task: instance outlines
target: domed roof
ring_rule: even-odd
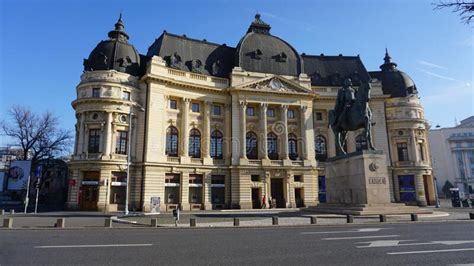
[[[382,87],[384,94],[389,94],[393,97],[405,97],[409,95],[417,94],[418,92],[415,84],[411,77],[407,74],[397,69],[397,64],[391,61],[391,58],[386,49],[384,60],[384,64],[380,66],[381,71],[378,78],[382,81]]]
[[[283,40],[270,34],[270,26],[261,20],[259,14],[257,14],[254,21],[250,26],[245,36],[240,41],[237,47],[236,56],[236,65],[247,71],[297,76],[302,72],[302,61],[298,53],[293,47]]]
[[[90,54],[88,59],[84,59],[84,71],[109,70],[113,69],[136,76],[138,76],[140,72],[140,55],[133,45],[128,42],[129,36],[124,30],[124,25],[120,16],[115,26],[115,29],[108,33],[109,39],[100,42]]]

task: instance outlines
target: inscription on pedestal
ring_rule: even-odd
[[[368,180],[369,184],[380,185],[385,185],[386,183],[386,178],[384,177],[369,177]]]

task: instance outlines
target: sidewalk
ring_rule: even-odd
[[[278,217],[278,225],[287,226],[301,226],[310,224],[310,217],[317,217],[317,224],[324,225],[347,224],[346,215],[326,214],[318,214],[299,211],[298,209],[270,209],[257,211],[239,210],[215,211],[189,212],[181,212],[178,227],[190,227],[190,219],[196,219],[196,227],[231,227],[234,223],[234,218],[239,218],[240,227],[272,226],[272,217]],[[152,219],[156,219],[157,223],[159,227],[175,227],[172,213],[165,213],[154,215],[144,215],[140,213],[132,213],[128,216],[123,216],[123,213],[79,212],[47,212],[36,214],[29,214],[17,213],[12,215],[8,214],[3,215],[2,219],[7,218],[13,218],[13,228],[34,229],[38,229],[53,228],[58,218],[66,218],[66,228],[104,228],[105,218],[112,218],[114,222],[112,227],[126,228],[149,227]],[[429,208],[434,211],[432,214],[418,214],[418,222],[438,221],[469,220],[469,213],[474,211],[474,209],[468,209],[448,208],[444,207],[439,209]],[[375,224],[380,223],[378,214],[370,216],[354,216],[354,224]],[[410,222],[410,215],[387,215],[387,222]]]

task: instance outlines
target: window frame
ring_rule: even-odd
[[[277,160],[279,159],[278,148],[278,137],[275,133],[271,132],[270,131],[267,135],[267,155],[270,160]]]
[[[99,129],[89,129],[89,133],[88,138],[89,136],[88,143],[88,153],[99,153],[100,151],[100,146],[101,130]],[[91,134],[94,133],[96,134]]]
[[[178,156],[179,148],[179,132],[177,128],[173,126],[169,126],[171,127],[168,127],[166,132],[165,149],[165,155],[166,155],[170,157],[176,157]]]
[[[256,133],[252,131],[248,131],[246,134],[246,155],[248,159],[258,159],[258,139]]]
[[[196,102],[192,102],[191,105],[191,111],[194,113],[200,113],[200,104]]]
[[[218,130],[214,130],[211,134],[210,149],[210,154],[211,158],[216,159],[223,159],[223,136],[222,132]]]
[[[189,133],[189,139],[188,156],[192,158],[201,158],[201,132],[196,128],[192,128]]]
[[[128,141],[128,131],[124,130],[118,130],[116,135],[116,139],[115,154],[127,155]]]
[[[293,160],[297,160],[299,155],[298,152],[298,139],[296,135],[292,133],[291,133],[289,134],[288,135],[288,154],[290,159]],[[294,150],[292,152],[292,148],[293,146]]]
[[[100,98],[101,96],[101,88],[92,88],[92,98]]]
[[[178,101],[174,99],[170,99],[169,102],[169,106],[168,104],[169,109],[176,110],[178,109]],[[174,104],[174,108],[173,106]]]

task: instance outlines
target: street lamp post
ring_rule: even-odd
[[[127,215],[129,214],[129,185],[130,175],[131,155],[132,134],[132,117],[134,114],[132,111],[133,107],[138,107],[141,112],[145,112],[145,108],[140,105],[136,103],[132,103],[129,110],[129,121],[128,134],[127,139],[128,137],[127,150],[127,173],[126,186],[125,205],[125,209],[124,214]]]

